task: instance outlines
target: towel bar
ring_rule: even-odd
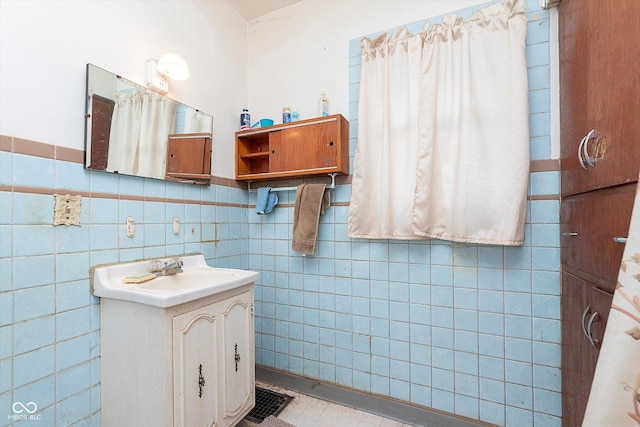
[[[298,186],[291,186],[289,187],[279,187],[271,188],[271,191],[289,191],[296,190]],[[331,183],[326,186],[326,189],[334,189],[336,185],[335,184],[335,178],[337,174],[338,173],[330,173],[329,175],[331,178]],[[248,183],[248,191],[249,193],[258,191],[256,190],[258,189],[252,189],[251,186],[251,180],[249,180]]]

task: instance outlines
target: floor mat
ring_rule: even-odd
[[[255,406],[245,418],[250,421],[259,423],[263,421],[271,415],[276,416],[280,413],[293,398],[293,397],[256,386],[255,389]]]

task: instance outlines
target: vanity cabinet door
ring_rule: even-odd
[[[210,426],[216,425],[218,418],[218,367],[219,363],[218,350],[219,343],[217,331],[219,320],[214,304],[177,316],[173,318],[173,347],[174,427]]]
[[[254,326],[252,296],[249,292],[233,298],[227,302],[222,315],[224,327],[224,367],[222,391],[224,402],[224,426],[234,425],[236,421],[245,415],[255,404],[254,393],[254,380],[255,376],[254,367]]]

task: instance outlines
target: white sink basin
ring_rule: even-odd
[[[168,276],[160,276],[145,282],[136,284],[124,283],[124,279],[128,277],[136,277],[152,271],[153,260],[143,261],[94,267],[91,276],[94,296],[130,301],[164,308],[173,306],[216,294],[254,282],[258,277],[258,273],[244,270],[208,267],[202,254],[178,257],[184,262],[182,268],[183,272]]]

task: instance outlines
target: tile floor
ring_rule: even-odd
[[[412,425],[389,419],[355,409],[312,397],[266,383],[256,381],[257,386],[268,389],[294,397],[277,417],[298,427],[332,427],[336,426],[363,427],[412,427]],[[244,419],[237,427],[253,427],[257,425]]]

